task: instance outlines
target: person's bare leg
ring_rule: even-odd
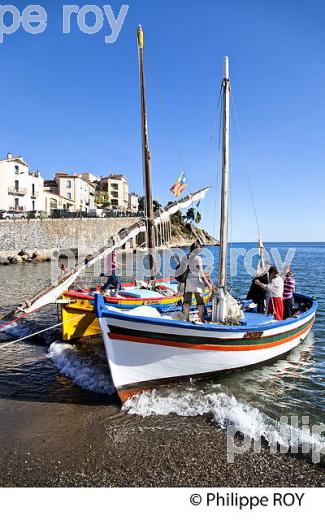
[[[203,321],[204,307],[203,305],[198,305],[198,313],[200,321]]]
[[[184,308],[185,320],[188,321],[189,321],[190,305],[188,304],[184,304]]]

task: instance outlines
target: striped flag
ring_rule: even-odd
[[[188,185],[186,181],[186,177],[184,172],[182,171],[179,177],[175,183],[171,186],[170,191],[177,197],[181,195],[184,190]]]

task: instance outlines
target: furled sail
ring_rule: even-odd
[[[261,238],[259,238],[258,248],[259,252],[259,260],[256,272],[256,277],[259,277],[263,275],[267,272],[267,265],[265,259],[265,251],[263,243]]]
[[[56,284],[51,284],[45,287],[8,314],[0,317],[0,319],[7,319],[12,316],[19,315],[22,317],[30,314],[56,301],[76,280],[84,271],[87,268],[104,258],[114,250],[121,247],[131,239],[136,237],[140,233],[146,231],[146,219],[141,219],[127,228],[122,228],[117,234],[113,235],[105,246],[99,250],[97,254],[86,264],[76,267],[69,273],[60,278]],[[169,204],[163,209],[157,211],[154,218],[154,225],[158,225],[162,221],[178,211],[186,208],[194,203],[204,199],[209,188],[204,188],[179,200]]]

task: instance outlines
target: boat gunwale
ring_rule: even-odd
[[[99,318],[112,318],[124,321],[134,322],[161,326],[163,324],[169,327],[204,331],[241,332],[246,332],[248,331],[255,332],[270,330],[294,324],[298,324],[307,317],[315,314],[318,306],[318,302],[311,297],[303,295],[299,293],[295,293],[294,296],[307,303],[312,303],[311,307],[306,311],[297,316],[283,320],[275,320],[271,322],[258,325],[249,326],[248,324],[238,325],[217,325],[213,324],[201,325],[185,321],[167,320],[162,317],[154,317],[138,316],[125,313],[121,310],[117,310],[111,309],[107,310],[106,306],[95,306],[96,314]]]
[[[141,297],[130,295],[122,295],[118,297],[114,296],[107,295],[103,295],[105,302],[116,303],[120,303],[123,301],[129,301],[131,302],[141,300],[147,300],[160,302],[160,301],[178,297],[180,299],[176,292],[172,295],[167,295],[161,294],[158,296],[153,296]],[[94,301],[94,293],[92,293],[88,290],[83,291],[73,290],[68,290],[64,292],[65,296],[72,297],[83,300]],[[157,279],[156,282],[161,284],[166,283],[170,283],[176,279],[170,277],[166,277],[168,278]],[[122,290],[126,289],[132,289],[136,288],[133,282],[128,282],[122,285]],[[176,281],[175,283],[171,285],[176,285]]]

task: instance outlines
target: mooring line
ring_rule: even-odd
[[[32,337],[38,335],[55,328],[63,324],[63,320],[61,322],[36,332],[30,334],[21,338],[19,338],[10,342],[0,345],[0,348],[6,347],[23,341]],[[85,314],[82,314],[68,320],[65,320],[64,323],[68,323],[69,322],[80,318],[81,317],[85,316]]]

